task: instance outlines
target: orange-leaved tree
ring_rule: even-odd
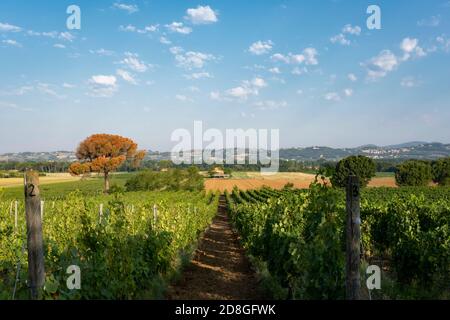
[[[146,152],[137,150],[137,144],[130,139],[116,135],[104,134],[94,134],[80,143],[76,152],[76,156],[80,162],[73,163],[68,169],[71,174],[76,176],[91,172],[96,172],[104,174],[104,191],[109,192],[109,174],[114,171],[127,160],[131,161],[136,168],[144,157]]]

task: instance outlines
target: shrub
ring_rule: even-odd
[[[192,191],[199,191],[204,190],[203,178],[200,174],[197,168],[193,167],[186,170],[175,169],[171,169],[165,172],[147,171],[142,172],[127,181],[125,185],[127,191],[159,191],[163,190],[168,191],[177,191],[181,190]]]
[[[410,160],[398,165],[395,175],[396,182],[398,186],[426,186],[432,179],[432,171],[430,163],[423,161],[414,160]]]
[[[333,186],[342,188],[346,187],[349,176],[353,175],[357,176],[361,187],[365,187],[369,182],[375,175],[375,170],[376,166],[373,160],[367,157],[361,156],[351,156],[342,160],[337,163],[336,168],[332,175],[331,180]]]
[[[433,181],[438,184],[441,185],[446,185],[446,186],[450,185],[450,158],[444,158],[446,159],[441,159],[433,163],[432,166]]]

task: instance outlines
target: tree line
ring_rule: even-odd
[[[450,157],[433,161],[417,160],[408,160],[396,165],[393,169],[395,176],[397,186],[426,186],[433,182],[438,185],[443,186],[450,186]],[[376,176],[377,166],[374,160],[364,156],[351,156],[339,161],[336,165],[328,164],[322,167],[318,174],[330,177],[332,185],[338,187],[345,187],[349,176],[353,175],[357,176],[360,184],[363,187],[367,186],[371,179]]]

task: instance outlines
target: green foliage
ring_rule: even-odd
[[[440,185],[444,185],[449,186],[450,184],[450,158],[444,158],[446,159],[441,159],[437,161],[433,162],[432,167],[433,180],[434,182],[439,184]]]
[[[272,281],[276,281],[275,290],[279,291],[279,286],[288,289],[291,298],[306,299],[345,299],[345,193],[338,189],[328,188],[318,183],[313,183],[309,190],[283,190],[279,191],[266,188],[257,191],[245,192],[235,189],[232,194],[226,193],[227,200],[233,223],[240,232],[245,246],[248,250],[267,270]],[[442,298],[450,293],[450,188],[407,187],[398,189],[386,188],[371,188],[362,190],[361,217],[361,237],[364,261],[381,260],[388,261],[389,269],[386,275],[383,271],[383,276],[393,280],[391,284],[382,290],[384,298],[388,293],[391,298],[409,299]]]
[[[260,258],[267,263],[267,269],[283,287],[289,288],[291,298],[306,299],[329,299],[342,298],[344,287],[344,257],[342,249],[342,227],[338,227],[342,220],[343,208],[338,206],[337,197],[337,191],[318,184],[313,184],[310,190],[300,193],[287,189],[280,191],[278,198],[269,198],[264,202],[259,202],[244,200],[237,200],[238,204],[232,206],[232,220],[240,232],[245,245],[251,254]],[[241,192],[240,199],[248,198],[247,192]]]
[[[411,160],[403,163],[398,166],[395,175],[396,182],[398,186],[425,186],[429,184],[432,179],[432,169],[430,163],[428,162],[416,160]]]
[[[77,191],[63,199],[52,202],[46,201],[43,225],[46,277],[44,299],[122,299],[155,298],[151,292],[161,292],[161,281],[175,270],[180,257],[190,253],[199,235],[210,222],[217,211],[218,199],[217,195],[200,192],[142,192],[86,197]],[[0,283],[0,299],[11,299],[16,275],[17,263],[20,262],[21,268],[16,295],[16,299],[28,299],[28,291],[26,283],[27,275],[27,262],[25,246],[26,240],[26,231],[23,201],[19,202],[19,217],[18,230],[14,229],[14,215],[10,215],[11,201],[0,201]],[[67,275],[66,270],[69,265],[78,265],[81,270],[81,290],[68,290],[66,286]],[[104,204],[102,218],[99,217],[99,204]],[[158,219],[154,220],[153,207],[156,203]]]
[[[199,174],[199,170],[195,167],[191,167],[186,170],[176,169],[171,169],[165,172],[147,171],[140,173],[128,180],[125,185],[127,191],[155,191],[159,190],[170,191],[177,191],[181,190],[192,191],[200,191],[204,189],[203,177]]]
[[[368,157],[362,156],[350,156],[338,162],[335,169],[334,173],[332,174],[331,181],[333,186],[338,187],[345,188],[347,184],[348,179],[351,174],[357,176],[361,187],[365,187],[369,182],[375,175],[375,171],[376,167],[374,161]]]

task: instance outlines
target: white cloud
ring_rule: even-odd
[[[119,27],[119,31],[128,32],[135,32],[141,34],[153,33],[158,31],[159,29],[159,24],[146,26],[142,29],[140,29],[133,25],[130,24],[126,26],[120,25]]]
[[[318,53],[316,49],[314,48],[306,48],[303,52],[303,53],[305,57],[305,63],[308,65],[317,65],[318,63],[317,57]]]
[[[155,25],[150,25],[145,27],[143,31],[148,32],[157,32],[159,29],[159,24]]]
[[[177,55],[182,53],[183,51],[184,53],[184,49],[178,46],[174,46],[176,47],[172,47],[169,49],[172,54]]]
[[[350,24],[348,24],[343,27],[342,32],[345,34],[349,34],[359,36],[361,33],[361,27],[357,26],[353,26]]]
[[[299,95],[301,95],[305,92],[301,89],[300,89],[295,92]]]
[[[57,38],[58,36],[58,32],[54,31],[48,32],[36,32],[32,30],[28,30],[27,33],[30,36],[40,36],[52,38]]]
[[[65,45],[61,44],[57,43],[59,44],[54,44],[53,47],[60,49],[64,49],[67,47]]]
[[[266,41],[258,41],[254,43],[249,47],[248,51],[255,55],[261,55],[266,54],[272,50],[274,43],[270,40]]]
[[[259,101],[255,103],[254,102],[254,106],[258,108],[260,110],[276,110],[280,108],[288,106],[288,104],[287,102],[283,100],[283,101],[266,100],[264,101]]]
[[[255,78],[251,81],[251,83],[252,85],[257,88],[262,88],[267,87],[267,85],[266,81],[262,78],[257,77]]]
[[[117,79],[114,75],[107,76],[109,75],[95,75],[90,78],[88,82],[90,86],[90,90],[89,95],[95,97],[109,97],[113,96],[117,89]]]
[[[396,56],[389,50],[383,50],[379,55],[373,58],[367,63],[365,65],[367,69],[369,79],[374,80],[384,77],[390,72],[396,69],[400,63]]]
[[[126,11],[130,14],[134,13],[139,11],[139,9],[136,5],[120,3],[117,2],[113,4],[113,5],[114,8],[119,9],[125,11]]]
[[[295,67],[292,71],[291,73],[295,75],[301,75],[307,73],[308,71],[305,67],[299,68],[300,67]]]
[[[38,83],[36,87],[36,90],[41,93],[44,94],[60,99],[62,99],[66,98],[66,96],[60,95],[53,89],[51,89],[55,87],[54,86],[46,83]]]
[[[244,86],[239,86],[234,88],[233,88],[226,91],[226,94],[231,97],[246,100],[249,96],[254,95],[258,95],[258,90],[255,89],[255,88]]]
[[[281,74],[281,72],[279,68],[278,67],[274,67],[274,68],[269,69],[269,73],[270,72],[274,74]]]
[[[160,39],[160,43],[167,45],[170,45],[172,42],[170,40],[163,36],[161,36]]]
[[[344,90],[344,95],[348,97],[352,96],[353,94],[353,89],[348,88]]]
[[[356,82],[358,79],[356,75],[352,73],[348,74],[348,79],[353,82]]]
[[[177,61],[177,65],[186,69],[190,70],[196,68],[203,68],[208,61],[212,61],[216,59],[214,55],[198,52],[189,51],[184,53],[181,52],[180,53],[178,49],[175,54],[175,60]]]
[[[307,65],[316,65],[319,63],[317,57],[318,53],[316,49],[314,48],[305,48],[301,54],[295,54],[289,53],[288,55],[284,55],[279,53],[277,53],[271,56],[271,59],[276,62],[283,62],[287,64],[300,64],[304,63]]]
[[[132,70],[138,72],[145,72],[152,66],[147,64],[139,59],[139,55],[134,53],[129,52],[125,52],[125,57],[120,63],[125,65]]]
[[[407,88],[411,88],[419,86],[419,82],[413,77],[404,77],[401,81],[401,86]]]
[[[215,101],[221,100],[221,96],[220,92],[214,91],[212,92],[210,92],[210,98],[213,100],[217,100]]]
[[[173,22],[170,24],[164,26],[169,30],[169,31],[182,34],[189,34],[192,32],[192,28],[185,26],[184,25],[182,22]]]
[[[339,43],[339,44],[347,46],[351,44],[351,41],[346,38],[344,34],[338,34],[338,35],[332,37],[330,40],[333,43]]]
[[[58,37],[59,39],[71,42],[75,39],[75,36],[68,32],[61,32]]]
[[[277,53],[273,55],[272,54],[271,58],[273,61],[278,62],[282,62],[286,63],[286,64],[290,62],[290,61],[289,57],[286,56],[282,54],[278,53]]]
[[[1,23],[0,21],[0,32],[19,32],[23,29],[17,26],[6,23]]]
[[[185,18],[191,22],[191,23],[199,25],[202,24],[209,24],[214,23],[218,21],[217,14],[210,6],[199,6],[196,8],[191,8],[186,11],[187,15]]]
[[[419,43],[419,39],[405,38],[402,42],[400,46],[404,53],[402,60],[404,61],[408,60],[411,56],[418,57],[422,57],[426,56],[426,54],[424,50],[418,45]]]
[[[97,75],[94,76],[93,75],[89,81],[89,82],[93,84],[107,86],[115,86],[117,80],[115,76]]]
[[[439,15],[437,16],[433,16],[428,19],[423,19],[417,22],[417,25],[423,27],[436,27],[440,25],[441,20],[441,16]]]
[[[248,82],[248,80],[242,81],[241,85],[230,89],[225,92],[225,96],[234,99],[243,100],[247,100],[251,96],[255,96],[259,95],[259,90],[263,88],[268,86],[267,82],[262,78],[256,77]]]
[[[184,75],[185,78],[189,80],[196,80],[203,79],[212,78],[212,75],[210,73],[206,72],[201,72],[197,73],[194,73],[186,75]]]
[[[2,44],[3,43],[9,46],[18,47],[22,47],[22,45],[18,42],[15,40],[9,39],[5,39],[7,40],[2,40]]]
[[[124,70],[120,69],[119,68],[116,72],[118,76],[119,76],[125,81],[132,84],[137,84],[137,82],[132,75],[128,72]]]
[[[22,96],[34,90],[34,87],[32,86],[22,86],[10,92],[11,95]]]
[[[77,87],[75,85],[68,83],[63,83],[63,85],[61,85],[65,88],[70,89]]]
[[[198,87],[194,86],[190,86],[186,89],[189,90],[191,92],[199,92],[201,91]]]
[[[182,102],[192,102],[194,101],[190,98],[184,95],[183,95],[178,94],[174,97],[178,100]]]
[[[357,26],[353,26],[350,24],[346,24],[343,28],[341,33],[330,38],[331,43],[337,43],[345,46],[349,46],[352,42],[348,39],[347,39],[346,35],[359,36],[361,33],[361,27]]]
[[[404,38],[401,44],[401,48],[404,52],[409,53],[413,52],[413,50],[417,47],[418,43],[418,39]]]
[[[373,58],[367,63],[363,64],[367,69],[369,79],[374,80],[384,77],[389,73],[394,70],[402,63],[408,61],[411,57],[418,58],[426,56],[427,54],[424,49],[419,46],[419,40],[414,38],[407,37],[402,40],[400,47],[403,52],[403,56],[399,57],[395,56],[390,50],[383,50],[378,56]],[[435,51],[433,48],[430,52]]]
[[[329,101],[339,102],[341,100],[341,96],[336,92],[329,92],[331,93],[327,93],[324,98]]]
[[[450,39],[448,38],[444,35],[440,36],[439,35],[436,39],[437,43],[441,46],[442,49],[447,52],[450,52]]]
[[[120,25],[119,28],[120,31],[127,32],[136,32],[137,30],[137,28],[136,27],[132,25],[128,25],[126,26]]]
[[[110,56],[114,54],[114,51],[108,50],[101,48],[102,49],[94,50],[90,50],[88,51],[92,54],[96,54],[100,56]]]

